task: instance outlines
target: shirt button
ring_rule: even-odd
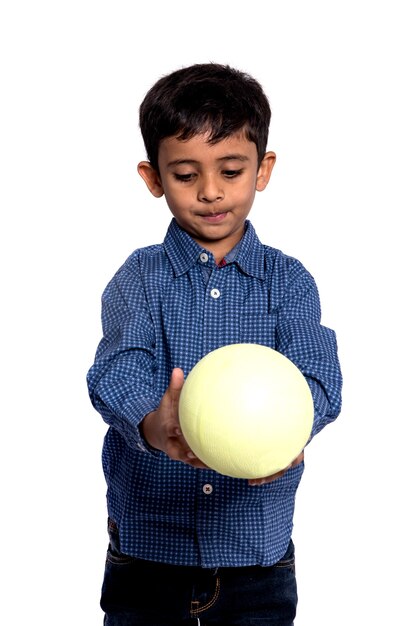
[[[211,290],[210,294],[212,298],[217,299],[220,297],[220,291],[217,289],[215,288]]]
[[[203,252],[200,255],[200,261],[203,263],[207,263],[209,259],[209,257],[207,253]]]
[[[210,495],[213,491],[213,486],[210,484],[205,484],[203,487],[203,493],[207,495]]]

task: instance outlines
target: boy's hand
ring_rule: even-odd
[[[169,386],[164,395],[157,410],[147,415],[143,420],[141,426],[143,436],[150,446],[158,450],[160,450],[167,454],[171,459],[183,462],[198,468],[206,468],[207,466],[200,461],[190,449],[181,432],[178,414],[178,409],[180,393],[184,382],[184,376],[183,371],[179,368],[173,369]]]
[[[294,467],[303,461],[304,457],[304,451],[302,451],[290,465],[286,468],[275,474],[268,477],[256,479],[251,479],[248,481],[249,485],[254,486],[270,483],[284,475],[288,470]]]

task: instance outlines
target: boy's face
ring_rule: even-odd
[[[171,212],[180,226],[185,230],[203,247],[212,252],[218,262],[236,245],[243,235],[245,221],[251,209],[256,191],[262,191],[267,185],[275,160],[275,154],[268,151],[259,167],[256,145],[245,138],[244,133],[239,133],[214,144],[207,143],[207,135],[197,135],[186,141],[171,137],[165,139],[161,142],[159,152],[159,175],[148,162],[141,162],[138,166],[138,170],[153,195],[157,197],[164,195]]]

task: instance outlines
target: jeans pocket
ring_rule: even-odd
[[[125,554],[121,552],[120,548],[120,544],[119,531],[117,526],[115,522],[109,518],[108,523],[108,528],[109,542],[106,559],[107,563],[110,563],[114,565],[128,565],[133,563],[137,560],[135,558]]]
[[[282,558],[278,562],[273,565],[273,568],[278,569],[282,569],[289,568],[294,574],[295,570],[295,551],[293,541],[291,540],[288,547],[286,552]]]

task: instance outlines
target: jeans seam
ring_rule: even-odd
[[[203,612],[214,606],[219,597],[220,593],[220,577],[217,575],[214,594],[210,601],[201,607],[193,608],[193,605],[199,605],[199,601],[192,601],[191,606],[190,613],[191,617],[196,617]]]
[[[284,560],[282,560],[273,565],[273,568],[277,568],[277,569],[289,567],[292,568],[294,568],[295,564],[295,559],[293,558],[290,559],[282,561]]]
[[[108,552],[107,556],[106,557],[106,561],[116,566],[121,566],[121,567],[133,564],[138,560],[133,557],[131,557],[127,555],[122,555],[121,557],[115,556],[113,555]]]

